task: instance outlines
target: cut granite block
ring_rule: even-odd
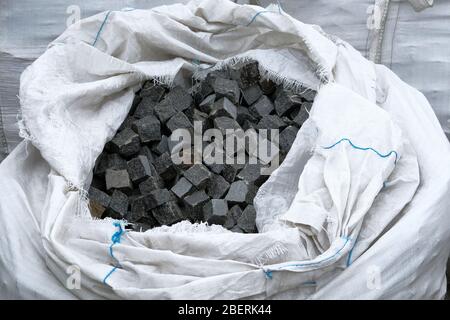
[[[284,90],[280,90],[280,91],[277,96],[274,103],[276,112],[280,117],[288,113],[293,109],[296,104],[295,101],[292,100],[290,95]]]
[[[150,80],[145,82],[141,90],[140,90],[139,94],[142,98],[147,97],[153,101],[155,102],[159,102],[163,97],[165,93],[165,88],[162,86],[154,83],[154,82]]]
[[[177,113],[177,110],[172,106],[172,102],[171,102],[166,99],[165,99],[160,102],[154,107],[154,114],[157,116],[161,123],[165,124],[169,119]]]
[[[225,164],[222,173],[222,175],[227,182],[231,183],[234,181],[238,171],[238,168],[230,164]]]
[[[260,99],[263,93],[262,92],[258,84],[255,84],[251,86],[242,90],[242,94],[244,99],[248,106],[252,105],[254,103],[259,99]]]
[[[259,69],[257,61],[249,61],[245,62],[240,62],[234,65],[229,67],[230,77],[238,82],[240,87],[245,88],[258,83],[260,79]]]
[[[216,101],[213,106],[213,110],[211,111],[210,116],[215,117],[219,117],[223,116],[228,117],[235,119],[237,118],[237,108],[228,98],[224,97]]]
[[[140,196],[130,197],[130,212],[127,217],[128,220],[132,222],[136,222],[141,221],[150,214],[148,214],[148,213],[151,208],[149,202],[149,195],[142,195]]]
[[[254,104],[249,107],[249,111],[251,111],[252,115],[253,115],[259,119],[270,114],[274,109],[274,106],[272,102],[267,96],[263,95]]]
[[[152,174],[144,181],[139,184],[139,189],[141,194],[143,195],[148,194],[153,191],[159,189],[163,188],[164,184],[160,178],[156,173],[154,168],[155,167],[151,168]]]
[[[176,169],[168,152],[164,153],[154,161],[154,166],[156,170],[156,172],[160,175],[163,180],[167,181],[172,179],[176,177],[177,173]]]
[[[199,122],[201,123],[202,131],[203,132],[210,126],[209,123],[208,114],[204,113],[197,109],[193,109],[192,123]]]
[[[217,174],[212,174],[211,178],[207,187],[207,193],[209,197],[217,199],[223,198],[230,186],[229,182],[222,176]]]
[[[201,190],[193,193],[189,195],[184,198],[184,201],[186,208],[189,212],[189,217],[191,221],[201,221],[203,217],[202,213],[204,204],[210,199],[207,195],[203,190]]]
[[[290,149],[296,137],[298,130],[299,129],[294,126],[289,126],[280,133],[279,140],[279,146],[281,151],[286,154]]]
[[[211,164],[206,164],[209,169],[212,173],[219,174],[222,172],[225,166],[225,164],[213,163]]]
[[[91,186],[88,193],[90,207],[92,216],[96,217],[97,218],[101,218],[106,209],[109,205],[111,200],[111,197],[107,194],[100,190],[96,188]]]
[[[213,88],[216,95],[216,98],[219,99],[223,97],[227,97],[232,103],[237,104],[239,103],[240,94],[240,90],[237,81],[225,79],[218,77],[214,82]]]
[[[154,114],[154,109],[157,104],[157,102],[153,101],[150,97],[146,97],[142,99],[142,100],[137,106],[135,112],[134,110],[133,116],[138,119],[140,119]]]
[[[228,229],[231,229],[236,225],[237,221],[242,214],[242,209],[238,206],[240,205],[235,205],[228,211],[227,216],[227,218],[225,223],[223,226]]]
[[[213,88],[205,81],[201,81],[197,83],[196,83],[192,89],[192,95],[196,104],[200,104],[205,98],[213,93]]]
[[[226,130],[236,130],[241,129],[241,128],[237,122],[233,119],[228,117],[218,117],[214,119],[214,128],[218,129],[223,135],[227,134]]]
[[[196,188],[200,189],[206,186],[209,182],[211,178],[211,173],[207,168],[207,167],[202,164],[194,164],[194,165],[184,172],[184,177],[193,184]]]
[[[186,115],[183,112],[179,112],[169,119],[166,124],[167,128],[172,132],[173,132],[178,129],[187,129],[191,132],[193,132],[193,126],[191,122]]]
[[[170,155],[169,144],[169,139],[166,135],[162,135],[164,136],[161,136],[161,139],[157,144],[153,145],[152,149],[152,153],[153,152],[158,155],[161,155],[165,153],[169,153]]]
[[[261,80],[259,83],[262,91],[265,95],[270,95],[274,93],[276,89],[276,85],[272,80],[266,79],[265,80]]]
[[[173,224],[181,221],[185,219],[181,210],[177,203],[174,201],[166,202],[152,210],[153,217],[162,225],[167,225],[169,226]]]
[[[161,125],[158,119],[154,116],[150,115],[136,121],[132,124],[132,128],[139,136],[142,143],[147,143],[161,140]]]
[[[244,181],[250,184],[252,183],[256,185],[256,186],[260,186],[267,180],[268,176],[261,174],[261,168],[264,167],[260,164],[251,164],[247,163],[242,170],[238,173],[236,177],[239,179]]]
[[[226,221],[227,217],[228,210],[228,206],[226,201],[222,199],[210,199],[205,205],[203,209],[203,221],[205,221],[209,224],[224,225]]]
[[[257,189],[253,184],[246,183],[245,181],[234,181],[231,185],[229,190],[225,198],[231,205],[238,204],[240,205],[253,204],[253,199],[256,195]]]
[[[127,166],[127,170],[132,181],[134,183],[138,184],[143,181],[147,178],[152,174],[149,162],[148,161],[147,157],[140,155],[128,161]]]
[[[180,199],[182,199],[196,190],[194,186],[185,178],[183,177],[182,176],[172,188],[171,191]]]
[[[241,215],[237,221],[237,226],[247,233],[252,233],[257,232],[256,227],[256,211],[253,205],[248,205],[244,210]]]
[[[216,100],[216,95],[214,94],[212,94],[208,96],[203,100],[201,101],[198,107],[198,109],[202,112],[206,114],[208,114],[214,110],[214,104]]]
[[[140,151],[140,139],[138,135],[134,131],[129,128],[125,128],[124,130],[116,134],[116,135],[111,141],[111,146],[114,152],[118,152],[118,153],[126,158],[129,158],[136,154]]]
[[[217,78],[228,79],[230,79],[230,75],[228,70],[215,70],[213,71],[208,73],[204,81],[214,89],[214,84]]]
[[[141,155],[145,156],[150,164],[153,163],[155,157],[148,146],[142,146],[141,150],[139,151],[139,155]]]
[[[165,189],[158,189],[151,191],[148,195],[148,204],[150,209],[156,208],[157,207],[167,202],[171,201],[175,201],[176,199],[173,194],[169,190]]]
[[[127,170],[126,169],[120,170],[107,169],[105,175],[106,187],[108,191],[114,189],[118,189],[124,192],[131,192],[132,188],[132,183]]]
[[[189,108],[193,105],[193,99],[191,95],[184,89],[180,86],[176,86],[169,91],[164,99],[166,105],[170,105],[178,112],[184,111],[185,110]]]
[[[142,101],[142,97],[140,97],[140,96],[136,94],[134,97],[131,108],[130,107],[129,115],[133,115],[134,114],[137,107],[141,102]]]
[[[127,195],[122,192],[118,190],[114,190],[112,194],[110,203],[108,207],[107,214],[111,217],[115,219],[123,219],[127,213],[128,209],[128,204],[129,204]]]
[[[240,106],[238,107],[237,108],[237,115],[236,119],[239,125],[243,126],[246,120],[252,123],[257,123],[258,120],[257,119],[253,113],[250,113],[249,108]]]
[[[257,128],[260,129],[282,129],[286,127],[288,125],[277,115],[267,115],[262,117],[262,118],[258,123]]]
[[[102,152],[98,157],[95,164],[94,169],[93,171],[94,175],[100,176],[104,175],[105,172],[108,167],[108,154],[104,152]]]

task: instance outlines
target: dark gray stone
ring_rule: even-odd
[[[139,183],[143,181],[151,175],[151,169],[147,157],[140,155],[136,157],[127,162],[127,170],[129,174],[129,176],[133,183],[139,184]]]
[[[150,165],[151,167],[152,174],[144,181],[139,184],[139,187],[140,193],[144,195],[149,193],[157,189],[159,189],[163,188],[163,183],[159,176],[156,173],[154,167],[152,169],[152,165]]]
[[[182,199],[188,195],[195,191],[195,187],[185,178],[183,177],[182,176],[172,188],[171,190],[178,198]]]
[[[166,99],[165,99],[160,102],[154,107],[154,113],[162,123],[166,123],[169,119],[177,113],[177,110],[172,106],[172,102],[171,102]]]
[[[224,164],[213,163],[211,164],[206,164],[209,169],[212,173],[219,174],[222,172],[225,166]]]
[[[258,123],[257,128],[260,129],[282,129],[286,127],[287,125],[279,116],[275,115],[265,115]]]
[[[135,111],[134,112],[133,116],[138,119],[140,119],[154,114],[154,109],[157,104],[157,102],[153,101],[150,97],[146,97],[142,99],[142,100],[137,106]]]
[[[129,204],[127,195],[122,192],[118,190],[114,190],[112,194],[110,203],[108,209],[108,216],[109,214],[112,218],[119,219],[123,219],[127,213],[128,209],[128,204]]]
[[[280,91],[277,96],[274,103],[276,112],[280,117],[290,112],[295,105],[296,105],[295,101],[292,100],[290,95],[284,90],[280,90]]]
[[[184,199],[184,201],[186,208],[189,212],[189,217],[191,221],[201,221],[203,217],[202,210],[203,212],[203,205],[210,199],[207,195],[203,190],[202,190],[194,192],[190,195],[186,196]]]
[[[92,215],[97,218],[101,218],[106,209],[109,205],[111,200],[110,196],[104,192],[96,188],[91,186],[88,193],[89,201],[90,206]]]
[[[129,115],[133,115],[134,114],[137,107],[140,103],[142,101],[142,97],[140,97],[140,96],[136,94],[133,100],[132,105],[129,112]]]
[[[242,90],[242,94],[245,101],[249,106],[256,102],[262,95],[263,94],[258,84],[255,84],[251,86]]]
[[[194,100],[195,104],[200,104],[206,97],[213,93],[213,88],[205,81],[200,81],[194,85],[192,89],[192,93]]]
[[[258,83],[260,79],[259,69],[257,61],[249,61],[247,62],[240,62],[234,65],[229,67],[229,72],[231,78],[238,81],[240,87],[245,88]]]
[[[216,98],[219,99],[223,97],[227,97],[229,100],[235,104],[239,103],[240,94],[240,90],[237,82],[233,80],[224,79],[218,77],[214,82],[213,88],[216,95]]]
[[[187,109],[193,105],[193,99],[192,97],[186,90],[179,86],[176,86],[169,91],[164,99],[166,105],[171,105],[175,110],[179,112],[183,111]]]
[[[155,102],[159,102],[163,97],[165,93],[165,88],[162,86],[156,84],[152,81],[146,81],[143,86],[139,94],[142,98],[147,97],[153,101]]]
[[[176,177],[177,173],[176,169],[169,154],[168,153],[164,153],[154,161],[154,166],[156,170],[156,172],[160,175],[162,179],[166,181],[172,179]]]
[[[270,114],[274,109],[274,106],[272,102],[267,96],[263,95],[259,100],[252,105],[249,109],[253,115],[257,117],[259,119],[265,116]]]
[[[148,211],[152,208],[151,207],[149,203],[149,195],[142,195],[140,196],[130,197],[130,212],[127,217],[129,221],[134,222],[142,221],[144,219],[149,215]]]
[[[279,145],[280,149],[282,152],[287,153],[290,149],[296,137],[298,130],[299,129],[293,126],[289,126],[280,133],[279,140]]]
[[[127,161],[118,154],[108,154],[107,157],[108,160],[107,169],[121,170],[127,168]]]
[[[227,79],[231,79],[230,76],[229,71],[227,70],[215,70],[208,73],[204,81],[214,89],[214,84],[217,78]]]
[[[313,102],[317,93],[316,91],[309,89],[305,90],[299,95],[305,100],[311,102]]]
[[[224,225],[226,221],[227,217],[228,210],[228,206],[226,201],[222,199],[212,199],[206,203],[203,209],[203,220],[209,224]]]
[[[228,190],[230,186],[230,185],[227,181],[223,176],[216,174],[212,174],[211,178],[207,187],[207,193],[209,197],[217,199],[221,198],[225,195]]]
[[[142,143],[147,143],[155,141],[159,141],[161,138],[161,125],[158,119],[154,116],[150,115],[136,121],[132,124],[132,128],[139,136]]]
[[[247,233],[252,233],[257,232],[256,227],[256,211],[253,205],[248,205],[244,210],[241,215],[237,221],[237,226]]]
[[[105,175],[106,187],[108,191],[114,189],[118,189],[125,192],[131,192],[132,188],[132,184],[128,173],[127,170],[117,170],[107,169]]]
[[[257,123],[258,120],[257,119],[254,115],[249,112],[249,108],[240,106],[238,107],[237,108],[237,117],[236,119],[239,125],[243,126],[246,120],[252,123]]]
[[[165,153],[170,153],[169,146],[169,140],[167,136],[165,135],[164,134],[161,138],[161,139],[157,144],[153,146],[152,151],[158,155],[161,155]]]
[[[208,114],[212,112],[214,108],[214,104],[216,100],[216,95],[214,94],[212,94],[208,96],[203,100],[201,101],[198,107],[199,110],[204,113]]]
[[[233,232],[236,233],[244,233],[244,231],[237,225],[234,226],[234,227],[229,230]]]
[[[202,164],[194,164],[194,165],[184,172],[184,177],[189,181],[197,188],[199,189],[205,187],[209,182],[211,178],[211,173],[207,168],[207,167]]]
[[[241,128],[237,122],[233,119],[228,117],[218,117],[214,119],[214,127],[220,130],[223,135],[226,135],[226,130],[230,129],[235,130],[241,129]]]
[[[139,151],[139,155],[141,155],[145,156],[150,164],[153,163],[154,159],[154,155],[153,154],[148,146],[142,146],[141,150]]]
[[[134,131],[129,128],[125,128],[124,130],[116,134],[116,135],[111,141],[111,145],[114,152],[118,152],[121,155],[127,158],[131,157],[136,154],[140,151],[140,139],[138,135]]]
[[[237,221],[242,214],[242,209],[238,206],[240,205],[235,205],[228,211],[227,216],[227,218],[225,223],[223,226],[228,229],[231,229],[236,225]]]
[[[189,129],[191,132],[193,129],[193,125],[185,114],[181,112],[179,112],[169,119],[166,124],[167,128],[172,132],[173,132],[178,129]]]
[[[176,200],[174,196],[169,190],[165,189],[158,189],[151,191],[148,195],[148,202],[150,209],[156,208],[157,207],[167,202]]]
[[[247,163],[242,170],[238,173],[236,177],[239,179],[244,181],[250,184],[252,183],[256,185],[257,186],[259,186],[267,180],[268,176],[266,175],[262,175],[261,172],[261,168],[264,167],[260,164],[251,164]]]
[[[225,116],[228,117],[235,119],[237,118],[237,108],[228,98],[224,97],[215,102],[213,106],[213,110],[211,111],[210,116],[215,117]]]
[[[161,225],[169,225],[169,226],[175,223],[179,222],[184,219],[183,213],[178,205],[175,201],[171,201],[164,203],[161,205],[152,210],[153,216]]]
[[[235,166],[229,164],[225,164],[224,168],[222,172],[222,175],[227,182],[231,183],[234,181],[237,174],[238,170]]]
[[[265,95],[270,95],[274,93],[276,89],[276,84],[272,81],[268,79],[264,79],[266,80],[262,80],[259,82],[261,89]]]
[[[244,181],[234,181],[231,185],[229,190],[225,198],[230,204],[238,204],[242,205],[249,204],[253,204],[253,199],[255,196],[257,191],[256,187],[252,184],[247,183]]]

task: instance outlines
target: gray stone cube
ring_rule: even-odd
[[[141,100],[141,101],[137,106],[135,112],[134,110],[133,116],[138,119],[140,119],[154,114],[154,109],[157,104],[157,102],[153,101],[150,97],[146,97]]]
[[[182,199],[196,190],[194,186],[187,179],[183,177],[182,176],[172,188],[171,190],[178,198]]]
[[[158,119],[154,116],[150,115],[136,121],[132,124],[132,128],[139,136],[142,143],[147,143],[155,141],[159,141],[161,138],[161,125]]]
[[[231,185],[229,190],[225,198],[231,205],[237,204],[242,205],[249,204],[253,204],[253,200],[256,194],[257,190],[255,186],[244,181],[234,181]]]
[[[169,153],[170,155],[169,144],[169,140],[167,136],[165,135],[163,135],[158,143],[153,146],[152,149],[153,152],[158,155],[161,155],[165,153]]]
[[[259,82],[261,89],[265,95],[270,95],[274,93],[276,89],[276,85],[273,81],[268,79],[264,79]]]
[[[238,206],[240,205],[235,205],[228,211],[227,216],[227,218],[225,224],[223,225],[225,228],[230,230],[231,229],[236,225],[237,221],[241,215],[242,213],[242,209]]]
[[[143,86],[139,94],[142,98],[147,97],[153,101],[155,102],[159,102],[163,97],[165,93],[165,89],[163,86],[156,84],[152,81],[146,81]]]
[[[184,218],[183,214],[178,204],[174,201],[169,201],[157,207],[152,210],[153,216],[161,225],[171,225],[178,222],[182,221]]]
[[[139,184],[139,189],[141,194],[146,195],[144,194],[148,194],[152,191],[163,188],[164,184],[160,178],[156,173],[156,171],[152,165],[150,165],[151,169],[151,175],[144,181]]]
[[[270,114],[274,109],[274,106],[272,102],[267,96],[264,95],[256,101],[249,109],[252,113],[254,115],[259,119],[265,116]]]
[[[266,175],[261,174],[261,169],[264,167],[260,164],[253,164],[247,163],[241,171],[237,174],[237,178],[246,182],[250,184],[252,183],[256,185],[257,186],[259,186],[267,180],[268,176]]]
[[[202,112],[206,114],[207,114],[211,113],[214,109],[214,105],[216,100],[216,96],[215,94],[211,94],[209,95],[199,103],[198,109]]]
[[[210,116],[215,117],[225,116],[228,117],[235,119],[237,118],[237,108],[228,98],[224,97],[216,101],[213,106],[213,110],[211,111]]]
[[[128,211],[128,204],[129,204],[127,195],[122,192],[118,190],[114,190],[112,194],[110,203],[108,207],[108,215],[113,218],[116,219],[123,219],[127,213]]]
[[[236,130],[241,129],[241,128],[237,122],[233,119],[228,117],[218,117],[214,119],[214,127],[219,130],[223,135],[227,135],[227,130]]]
[[[131,157],[136,154],[140,151],[140,139],[138,135],[134,131],[129,128],[125,128],[124,130],[116,134],[116,136],[111,140],[111,144],[113,151],[118,153],[126,158]]]
[[[280,150],[286,154],[290,149],[295,139],[299,129],[293,126],[289,126],[281,132],[279,138],[279,142]]]
[[[192,93],[194,100],[195,104],[200,104],[206,97],[213,93],[213,88],[205,81],[200,81],[194,85],[192,89]]]
[[[131,192],[132,188],[132,183],[127,170],[119,170],[107,169],[105,175],[106,187],[108,191],[114,189],[118,189],[124,192]]]
[[[164,153],[154,161],[154,166],[156,170],[156,172],[160,175],[163,180],[167,181],[172,179],[176,177],[177,173],[176,169],[169,154],[170,153]]]
[[[145,156],[150,164],[153,163],[155,157],[148,146],[142,146],[141,150],[139,151],[139,155],[141,155]]]
[[[185,206],[189,213],[189,219],[192,221],[201,221],[203,217],[202,213],[204,204],[210,199],[207,195],[203,190],[201,190],[193,193],[185,197],[184,200]]]
[[[230,185],[226,179],[222,176],[217,174],[213,174],[210,180],[206,190],[209,197],[217,199],[221,198],[225,195],[228,190],[230,186]]]
[[[313,103],[306,102],[304,103],[303,103],[295,117],[293,117],[293,121],[300,127],[302,126],[304,122],[308,119],[310,110],[311,110],[312,104]]]
[[[211,173],[207,168],[207,167],[202,164],[194,164],[194,165],[184,172],[184,177],[189,181],[197,188],[199,189],[205,187],[209,182],[211,178]]]
[[[229,67],[229,72],[231,78],[238,81],[241,88],[246,88],[257,83],[260,79],[259,69],[257,61],[248,61],[246,62],[240,62],[234,65]]]
[[[219,99],[223,97],[227,97],[229,100],[235,104],[239,103],[240,94],[240,90],[237,82],[236,81],[217,77],[215,81],[214,82],[213,88],[216,95],[216,98]]]
[[[132,116],[127,116],[121,125],[118,129],[118,133],[126,128],[131,128],[134,121],[136,121],[136,118]]]
[[[177,113],[177,110],[172,106],[172,102],[166,99],[165,99],[160,102],[154,107],[154,114],[157,116],[161,123],[165,124],[171,117]]]
[[[261,98],[262,94],[263,94],[258,84],[255,84],[251,86],[242,90],[242,94],[245,101],[249,106],[256,102],[257,100]]]
[[[227,182],[231,183],[234,181],[238,171],[238,167],[237,169],[234,165],[227,164],[226,163],[222,172],[222,175]]]
[[[284,90],[279,90],[279,91],[274,103],[276,112],[280,117],[290,112],[292,109],[296,104],[296,102],[292,99],[290,94],[289,94]]]
[[[175,201],[176,199],[173,194],[173,193],[166,189],[158,189],[151,191],[148,195],[148,200],[149,208],[152,209],[170,201]]]
[[[173,132],[178,129],[188,129],[189,131],[193,131],[193,126],[191,122],[186,115],[182,112],[179,112],[169,119],[166,124],[167,128],[172,132]]]
[[[151,175],[151,169],[147,157],[140,155],[128,161],[127,166],[127,170],[132,181],[134,183],[138,184],[143,181]]]
[[[172,88],[167,94],[164,100],[166,100],[166,104],[170,104],[175,110],[179,112],[183,111],[187,109],[193,105],[193,99],[191,95],[186,90],[179,86],[175,86],[177,87]]]
[[[106,209],[109,205],[111,200],[110,196],[104,192],[96,188],[91,186],[89,189],[88,195],[89,199],[89,204],[91,209],[91,213],[94,217],[99,218],[101,218]]]
[[[257,128],[260,129],[282,129],[286,127],[288,125],[277,115],[267,115],[262,117],[262,118],[258,123]]]
[[[224,225],[226,221],[227,217],[228,210],[228,206],[226,201],[222,199],[210,199],[205,205],[203,209],[203,220],[211,224]]]
[[[243,126],[246,120],[252,123],[257,123],[258,119],[256,118],[254,114],[250,113],[249,108],[241,106],[240,106],[238,107],[237,108],[237,117],[236,119],[239,125]]]

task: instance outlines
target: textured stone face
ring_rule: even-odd
[[[147,143],[155,141],[159,141],[161,138],[161,126],[159,120],[154,116],[150,115],[135,121],[132,125],[132,129],[138,134],[140,139],[142,143]]]
[[[292,110],[295,105],[295,103],[290,97],[286,91],[282,90],[281,89],[275,101],[275,108],[276,112],[280,117]]]
[[[183,177],[178,180],[178,182],[172,187],[171,191],[180,199],[181,199],[195,191],[195,187],[185,178]]]
[[[171,119],[167,121],[166,125],[168,129],[172,132],[176,130],[177,129],[188,129],[192,130],[193,129],[193,125],[185,114],[181,112],[176,113]]]
[[[157,207],[167,202],[176,200],[174,196],[169,190],[165,189],[158,189],[151,191],[148,195],[148,203],[150,208],[152,209]]]
[[[257,232],[256,227],[256,222],[255,224],[256,218],[256,213],[255,209],[253,205],[249,205],[243,210],[242,215],[238,218],[237,222],[237,226],[247,233],[250,233]]]
[[[304,122],[308,119],[310,110],[311,110],[312,104],[307,102],[305,103],[303,103],[299,111],[297,112],[295,117],[293,117],[293,121],[300,127],[302,126]]]
[[[171,117],[177,113],[177,111],[172,105],[170,101],[164,100],[163,100],[154,107],[154,114],[157,116],[161,123],[167,123],[165,122],[171,118]]]
[[[151,175],[144,181],[139,184],[139,187],[140,193],[144,195],[149,193],[154,190],[163,188],[163,183],[161,179],[156,173],[156,169],[152,168],[151,169]]]
[[[157,102],[153,101],[150,97],[146,97],[141,100],[141,102],[137,105],[136,110],[134,113],[134,118],[139,119],[149,116],[154,114],[154,107],[156,106]]]
[[[249,184],[254,184],[258,186],[262,185],[262,183],[269,177],[261,174],[261,170],[263,166],[260,164],[246,164],[244,168],[237,174],[237,178],[244,181]]]
[[[203,212],[203,205],[210,199],[207,195],[203,190],[201,190],[193,193],[184,198],[184,200],[186,207],[189,211],[189,216],[190,220],[195,221],[201,221],[203,217],[202,210]]]
[[[219,99],[223,97],[227,97],[227,98],[236,105],[239,101],[240,95],[240,90],[237,82],[236,81],[217,77],[215,81],[214,82],[213,88],[216,94],[216,98]]]
[[[192,183],[196,188],[200,189],[204,187],[208,184],[211,177],[211,172],[204,165],[200,164],[196,164],[194,165],[184,172],[184,177]]]
[[[289,126],[280,133],[279,142],[280,150],[285,153],[287,153],[290,149],[296,137],[298,130],[299,129],[293,126]]]
[[[214,104],[216,100],[216,95],[214,94],[210,94],[210,95],[204,98],[199,105],[199,110],[204,113],[207,114],[211,113],[213,110]]]
[[[267,115],[262,117],[257,126],[258,129],[282,129],[286,127],[286,123],[283,122],[279,116],[275,115]]]
[[[106,186],[107,190],[117,189],[120,190],[127,192],[132,190],[132,184],[128,173],[127,170],[117,170],[107,169],[105,175]]]
[[[174,165],[169,154],[167,153],[163,153],[162,155],[155,160],[154,165],[157,172],[162,178],[164,180],[169,180],[175,178],[177,173]]]
[[[230,67],[229,71],[231,78],[238,81],[241,88],[246,88],[257,83],[260,79],[259,69],[258,62],[254,61],[250,61],[248,62],[238,63]]]
[[[123,219],[127,213],[128,207],[128,199],[127,195],[118,190],[114,190],[113,194],[112,194],[110,203],[108,209],[109,210],[115,215],[116,215],[115,219]]]
[[[147,178],[152,174],[151,170],[150,165],[147,158],[144,156],[138,156],[127,162],[127,170],[129,175],[132,182],[138,184],[143,181]]]
[[[162,86],[154,84],[152,81],[147,81],[143,86],[139,94],[141,96],[140,97],[144,98],[148,97],[151,101],[158,102],[162,99],[165,93],[165,88]]]
[[[213,117],[217,117],[221,116],[230,117],[234,119],[238,118],[237,117],[237,108],[228,98],[224,97],[215,102],[213,106],[213,109],[210,114]]]
[[[175,223],[179,222],[185,219],[178,205],[175,201],[166,202],[152,210],[153,216],[158,222],[159,224],[164,225],[171,225]]]
[[[225,179],[223,176],[216,174],[212,174],[211,178],[207,187],[207,193],[209,197],[217,199],[221,198],[225,195],[228,190],[230,186],[230,185]]]
[[[244,181],[234,181],[231,185],[229,190],[225,198],[230,204],[253,204],[253,199],[256,194],[256,190],[255,186]]]
[[[118,152],[121,155],[127,158],[132,156],[138,153],[140,149],[140,141],[139,136],[132,130],[127,128],[117,134],[111,141],[112,146],[114,151]]]
[[[256,84],[242,90],[243,97],[247,105],[251,105],[257,101],[262,95],[262,92],[259,86],[259,85]]]
[[[203,209],[203,213],[204,215],[203,220],[211,224],[224,225],[226,221],[227,217],[228,210],[228,206],[226,201],[222,199],[212,199],[207,202]]]
[[[227,134],[226,130],[237,130],[242,128],[239,125],[234,119],[227,117],[221,116],[223,117],[218,117],[214,119],[214,127],[219,130],[224,136]]]
[[[261,118],[270,114],[274,110],[274,106],[272,102],[267,96],[263,95],[249,108],[253,115],[259,118]]]
[[[93,211],[94,214],[95,212],[95,217],[100,218],[101,218],[104,212],[109,205],[111,200],[111,197],[107,194],[100,190],[96,188],[91,186],[89,190],[89,193],[90,205]]]

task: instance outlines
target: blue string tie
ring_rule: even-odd
[[[115,265],[108,274],[104,277],[103,282],[105,284],[106,284],[106,280],[111,276],[114,271],[121,267],[120,264],[119,260],[114,256],[113,250],[113,246],[121,241],[121,236],[123,235],[124,231],[120,222],[115,221],[113,224],[118,230],[111,236],[112,243],[109,248],[109,253],[111,257],[115,260]]]

